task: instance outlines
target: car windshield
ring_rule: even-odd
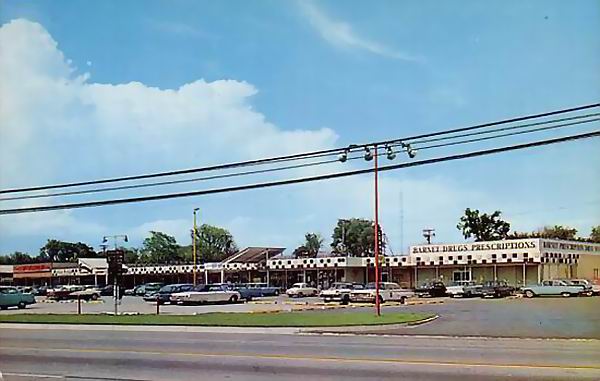
[[[374,283],[369,283],[363,288],[368,289],[374,289],[376,288],[376,284],[373,282]],[[384,287],[383,283],[380,283],[379,286],[380,290],[381,289]]]
[[[296,283],[292,285],[292,288],[300,288],[304,287],[304,284],[300,283]]]

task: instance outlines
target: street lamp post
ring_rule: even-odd
[[[200,208],[195,208],[193,211],[193,283],[194,287],[196,286],[197,282],[197,262],[196,245],[197,225],[196,218],[197,212]]]
[[[375,273],[376,295],[375,306],[376,304],[376,313],[379,317],[381,313],[380,310],[380,280],[379,257],[379,242],[378,238],[379,226],[379,219],[378,212],[379,206],[378,183],[378,155],[377,150],[378,148],[376,144],[374,147],[374,209],[375,215],[374,238],[375,264]]]

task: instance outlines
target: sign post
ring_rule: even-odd
[[[120,276],[123,272],[124,251],[116,249],[115,250],[107,251],[106,254],[108,269],[109,276],[113,276],[113,287],[114,309],[114,316],[118,315],[118,306],[120,282]]]

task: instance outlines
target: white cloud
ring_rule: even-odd
[[[370,40],[357,34],[349,23],[343,21],[335,20],[327,15],[312,1],[298,1],[299,6],[311,25],[315,28],[324,40],[339,48],[346,49],[350,49],[366,51],[374,54],[386,57],[408,61],[422,61],[419,58],[394,49],[376,41]]]
[[[0,188],[150,172],[271,156],[335,147],[338,136],[329,128],[284,130],[268,121],[265,116],[253,108],[251,100],[258,90],[247,82],[232,80],[206,81],[198,80],[174,89],[162,89],[135,82],[120,84],[94,83],[87,74],[80,75],[58,48],[57,44],[41,25],[25,20],[16,20],[0,27],[0,43],[4,54],[0,55],[0,136]],[[372,178],[365,176],[333,181],[287,187],[262,192],[226,195],[201,200],[212,215],[201,217],[203,221],[230,229],[240,245],[286,245],[293,249],[307,231],[318,231],[328,239],[337,217],[372,217]],[[126,210],[117,209],[118,217],[110,215],[114,209],[97,209],[84,217],[78,212],[60,212],[0,217],[0,240],[22,236],[56,237],[77,240],[94,240],[117,229],[132,235],[132,241],[142,240],[150,230],[159,230],[175,236],[182,245],[189,242],[190,221],[182,218],[182,204],[172,202],[176,209],[143,208],[144,203]],[[443,179],[419,180],[400,179],[385,175],[382,179],[382,223],[398,243],[398,194],[403,188],[405,195],[406,221],[428,215],[427,225],[441,218],[458,218],[459,210],[475,200],[485,201],[481,195],[460,190],[458,185]],[[349,27],[342,27],[337,38],[347,44],[370,50],[374,47],[354,35]],[[289,177],[341,170],[338,164],[324,168],[304,168]],[[420,222],[406,236],[405,242],[419,240]],[[15,207],[23,204],[2,202],[1,208]],[[448,235],[457,235],[449,224]]]

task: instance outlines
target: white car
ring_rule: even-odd
[[[357,284],[345,282],[337,282],[332,285],[329,289],[321,291],[319,296],[324,299],[324,302],[334,301],[338,301],[342,303],[346,303],[350,301],[350,293],[354,290],[362,289],[364,287],[360,284]]]
[[[219,284],[217,285],[204,285],[198,286],[189,291],[171,294],[170,300],[172,304],[211,303],[226,302],[235,303],[242,299],[239,292],[234,290],[229,289],[226,285]]]
[[[446,287],[446,294],[451,297],[462,297],[464,294],[464,286],[465,285],[461,284],[454,283]]]
[[[590,290],[591,295],[600,295],[600,286],[599,284],[595,284],[591,282],[586,279],[573,279],[569,280],[570,283],[575,285],[579,285],[589,290]]]
[[[297,297],[312,296],[316,296],[318,295],[318,291],[316,288],[312,287],[305,283],[296,283],[292,285],[292,287],[287,290],[286,293],[289,297]]]
[[[380,282],[379,287],[379,295],[380,303],[383,303],[387,301],[398,301],[403,304],[405,303],[407,299],[414,296],[414,292],[409,289],[402,289],[397,283],[389,282]],[[353,302],[367,302],[374,303],[376,300],[376,283],[368,283],[363,290],[355,290],[350,293],[350,300]]]

